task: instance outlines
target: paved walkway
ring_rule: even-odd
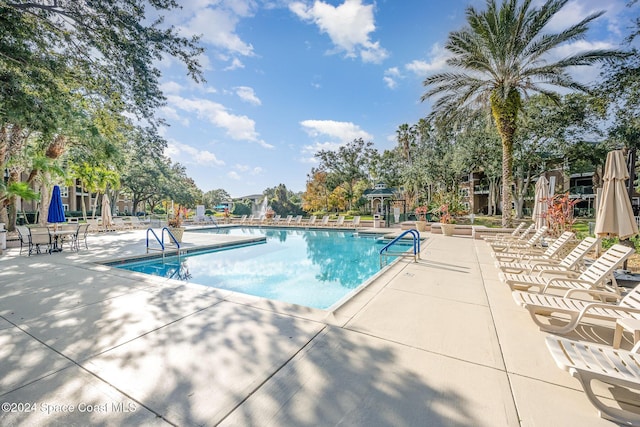
[[[544,334],[536,328],[526,312],[515,305],[506,286],[499,282],[487,243],[469,238],[427,234],[420,262],[400,261],[344,306],[331,313],[119,270],[94,262],[144,253],[144,231],[89,235],[89,250],[28,257],[13,248],[0,257],[0,403],[0,425],[182,425],[267,426],[551,426],[606,426],[612,424],[599,418],[575,380],[555,366],[544,345]],[[595,326],[579,330],[580,337],[611,343],[612,329]],[[184,239],[192,246],[211,243],[211,237],[187,232]]]

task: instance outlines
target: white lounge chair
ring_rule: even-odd
[[[319,225],[325,227],[329,225],[329,217],[328,215],[324,215]]]
[[[351,226],[355,228],[358,228],[360,225],[360,216],[354,216],[352,220],[352,222]]]
[[[130,222],[133,228],[138,229],[143,229],[148,227],[148,225],[140,221],[139,217],[135,216],[133,216],[130,218]]]
[[[317,218],[317,216],[316,215],[312,215],[306,223],[305,225],[307,226],[311,226],[315,225]]]
[[[622,318],[633,318],[640,319],[640,284],[624,296],[618,304],[599,302],[573,298],[573,296],[584,294],[592,297],[596,295],[613,299],[620,299],[619,295],[604,291],[577,289],[570,290],[563,296],[515,291],[512,294],[517,304],[528,310],[534,322],[544,331],[562,334],[567,333],[575,329],[584,318],[594,318],[612,322]],[[569,321],[565,319],[563,324],[549,323],[542,323],[538,316],[552,316],[555,312],[569,317]],[[554,317],[554,320],[563,320]]]
[[[607,405],[604,400],[597,397],[592,387],[592,381],[597,380],[613,388],[622,388],[632,390],[634,392],[616,394],[620,396],[635,394],[640,390],[640,354],[638,354],[640,343],[635,345],[631,351],[615,349],[607,346],[581,342],[555,336],[547,336],[546,344],[557,366],[566,371],[579,381],[588,399],[597,409],[601,417],[624,425],[631,425],[640,426],[640,413],[625,409],[626,405],[623,401],[620,409]]]
[[[302,222],[302,215],[297,215],[293,221],[293,225],[300,226]]]
[[[595,248],[599,241],[597,238],[587,237],[580,242],[572,251],[563,258],[559,260],[554,258],[548,259],[524,259],[520,262],[514,262],[496,261],[494,265],[506,273],[521,273],[534,274],[546,271],[579,271],[583,265],[583,261],[586,254]]]
[[[116,230],[124,230],[129,229],[132,227],[129,225],[127,225],[122,217],[113,217],[112,220],[112,227]]]
[[[540,244],[541,240],[547,232],[547,227],[543,226],[535,232],[533,236],[524,243],[518,240],[511,242],[497,242],[491,243],[491,247],[494,251],[501,252],[511,252],[519,250],[528,250],[537,247],[541,248]]]
[[[344,215],[340,215],[339,217],[338,215],[337,221],[331,226],[336,227],[342,227],[344,224],[345,217]]]
[[[518,239],[522,237],[527,235],[534,227],[535,229],[535,224],[531,224],[528,229],[524,232],[522,232],[526,223],[522,222],[510,233],[499,233],[495,235],[482,237],[484,240],[488,242],[500,241],[509,240],[509,239],[513,240]]]
[[[245,224],[245,223],[247,219],[247,215],[245,214],[246,215],[242,215],[238,221],[239,224]]]
[[[572,271],[568,271],[564,273],[564,277],[549,277],[537,275],[501,273],[499,274],[500,280],[506,283],[513,289],[521,289],[528,290],[531,288],[537,288],[540,293],[546,293],[548,289],[560,289],[567,290],[574,289],[606,291],[619,295],[620,291],[613,276],[613,271],[635,252],[636,249],[617,244],[610,248],[590,265],[587,269],[578,276],[576,272]],[[605,283],[611,278],[611,286]],[[560,274],[560,270],[553,273]]]
[[[293,218],[293,215],[287,215],[287,217],[281,221],[285,223],[284,224],[288,226],[291,222]]]
[[[491,255],[497,260],[503,262],[519,262],[537,259],[542,260],[558,259],[559,255],[563,252],[565,248],[572,239],[574,234],[570,232],[565,232],[558,238],[551,243],[544,252],[541,253],[542,248],[521,249],[514,252],[492,252]]]

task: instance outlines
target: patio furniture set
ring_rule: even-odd
[[[598,238],[587,237],[569,250],[575,236],[569,232],[563,234],[546,248],[541,244],[544,234],[537,233],[525,242],[526,234],[517,232],[513,235],[487,239],[494,250],[495,265],[500,270],[499,279],[510,287],[513,298],[518,305],[526,309],[535,323],[541,330],[555,334],[547,337],[545,342],[557,366],[567,371],[579,381],[588,399],[597,409],[601,417],[627,425],[640,425],[640,405],[635,393],[620,394],[619,408],[609,404],[593,390],[593,379],[612,387],[636,391],[640,390],[640,285],[627,291],[618,287],[614,273],[636,250],[619,244],[614,245],[590,263],[586,262],[586,255],[593,251],[600,243]],[[571,332],[592,319],[598,319],[600,326],[615,328],[614,338],[611,346],[575,340],[560,336]],[[624,330],[632,333],[634,345],[631,350],[620,349]]]
[[[87,236],[89,229],[89,224],[71,224],[66,224],[51,226],[35,226],[31,227],[23,226],[17,226],[17,228],[20,244],[20,255],[25,246],[28,250],[28,255],[46,253],[61,252],[66,243],[71,250],[78,251],[81,243],[84,242],[85,249],[88,249],[87,240]]]

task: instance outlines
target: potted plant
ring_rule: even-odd
[[[439,216],[439,221],[441,224],[442,233],[447,236],[452,236],[454,232],[457,217],[464,214],[466,211],[461,195],[456,191],[448,192],[445,191],[434,194],[433,201],[433,205],[434,207],[431,212]]]
[[[449,204],[443,204],[438,208],[439,218],[439,222],[441,223],[441,227],[443,235],[448,236],[452,236],[454,233],[456,221],[452,215],[449,209]]]
[[[417,219],[415,223],[416,227],[417,230],[421,232],[426,231],[427,225],[426,216],[429,211],[427,206],[418,206],[415,210],[416,217]]]
[[[183,220],[187,213],[186,208],[180,208],[179,206],[174,209],[174,216],[168,219],[168,224],[169,230],[178,242],[182,242],[183,232],[184,234],[185,229],[182,225]]]

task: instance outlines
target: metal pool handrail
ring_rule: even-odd
[[[149,250],[149,232],[151,232],[161,247],[161,250],[164,252],[165,247],[163,242],[164,241],[160,239],[152,228],[148,228],[146,234],[146,242],[147,254]]]
[[[379,251],[380,261],[382,267],[382,260],[384,256],[413,256],[415,263],[420,257],[420,236],[419,232],[415,229],[406,230],[387,244]],[[405,252],[389,252],[389,248],[402,239],[402,238],[408,234],[411,234],[413,239],[413,255],[409,255]]]
[[[149,233],[153,234],[156,240],[160,245],[161,249],[160,249],[163,253],[163,257],[166,247],[164,243],[165,230],[171,240],[175,243],[177,250],[178,254],[180,254],[180,244],[175,237],[171,232],[168,227],[163,227],[161,231],[161,237],[160,239],[152,228],[147,228],[146,238],[146,242],[147,254],[151,248],[149,246]]]

